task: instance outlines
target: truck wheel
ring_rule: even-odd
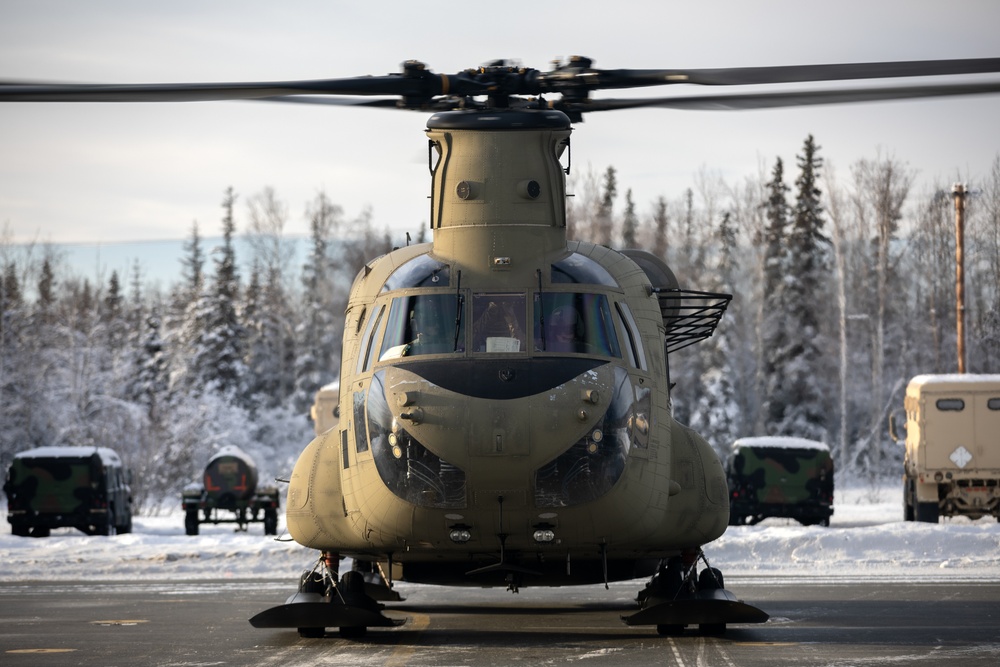
[[[265,511],[263,522],[264,524],[264,535],[277,535],[277,526],[278,520],[276,511],[270,509]]]
[[[903,497],[904,521],[914,521],[913,495],[910,482],[904,482]]]
[[[917,502],[915,510],[915,520],[921,522],[938,523],[939,515],[939,511],[938,504],[933,502]]]
[[[196,510],[186,512],[185,521],[185,526],[186,534],[190,536],[197,536],[199,533],[199,526],[198,511]]]

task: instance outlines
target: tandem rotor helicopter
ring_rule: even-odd
[[[648,577],[637,597],[639,609],[622,620],[672,634],[697,624],[703,632],[721,633],[729,623],[763,623],[769,616],[725,589],[722,572],[708,565],[702,548],[725,533],[730,505],[723,467],[707,441],[672,417],[669,353],[710,336],[732,297],[683,289],[662,259],[639,249],[620,250],[566,238],[566,205],[571,127],[587,113],[645,107],[734,110],[1000,92],[1000,82],[944,83],[823,90],[610,99],[591,98],[593,91],[681,84],[719,86],[944,76],[1000,72],[1000,58],[713,69],[596,69],[588,58],[574,57],[544,72],[499,61],[450,75],[434,73],[420,62],[407,61],[398,74],[292,82],[109,85],[0,83],[1,102],[151,102],[259,100],[414,110],[431,113],[427,123],[433,242],[399,248],[369,261],[354,279],[347,308],[338,390],[319,394],[313,414],[323,431],[302,451],[289,480],[285,524],[295,541],[320,553],[316,568],[301,575],[298,593],[249,620],[256,627],[295,627],[302,636],[322,636],[329,627],[350,638],[404,622],[384,615],[385,601],[399,600],[393,579],[426,584],[521,587],[604,583]],[[351,571],[338,572],[343,557],[354,559]]]

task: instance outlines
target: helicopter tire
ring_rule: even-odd
[[[314,593],[324,597],[327,592],[327,586],[326,582],[321,574],[313,570],[305,570],[300,577],[298,589],[298,593]]]
[[[706,567],[700,572],[697,584],[697,590],[705,590],[724,589],[724,579],[721,571],[716,568],[712,568]]]
[[[656,626],[658,635],[663,636],[679,636],[683,634],[685,626],[673,624],[660,624]]]
[[[363,626],[347,626],[343,627],[340,627],[338,631],[340,636],[345,639],[359,639],[364,637],[367,633],[367,627]]]
[[[325,628],[307,627],[297,628],[298,633],[301,638],[322,638],[326,635]]]
[[[699,624],[699,633],[704,636],[721,636],[725,635],[727,627],[725,623],[713,623],[709,624]]]

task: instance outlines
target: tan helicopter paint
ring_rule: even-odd
[[[570,134],[567,128],[518,130],[429,129],[427,133],[439,153],[432,185],[433,245],[409,246],[372,260],[356,277],[348,303],[339,391],[340,418],[303,451],[291,477],[286,525],[294,539],[305,546],[331,552],[385,558],[390,552],[398,562],[469,558],[469,554],[497,551],[497,533],[507,534],[507,549],[594,559],[604,544],[608,558],[661,557],[709,542],[723,533],[728,521],[728,496],[723,468],[708,443],[671,417],[661,312],[647,277],[631,259],[609,248],[565,239],[565,177],[559,157]],[[401,360],[364,361],[370,343],[375,356],[382,338],[369,332],[376,318],[387,318],[390,300],[409,291],[382,293],[383,283],[398,266],[426,252],[450,266],[451,286],[433,290],[455,294],[459,270],[463,294],[517,292],[528,296],[528,322],[532,322],[530,295],[537,290],[540,268],[545,292],[567,291],[575,286],[550,284],[546,268],[573,252],[592,258],[617,281],[618,287],[600,289],[612,301],[627,302],[643,340],[648,370],[641,370],[616,357],[540,396],[529,396],[501,401],[462,395],[435,385],[408,370]],[[535,508],[531,474],[589,431],[610,405],[613,367],[625,368],[635,384],[651,391],[652,413],[641,418],[647,446],[630,448],[622,477],[610,491],[593,501],[567,507]],[[437,455],[466,472],[466,507],[449,510],[416,506],[394,495],[380,478],[367,445],[359,451],[353,420],[355,395],[366,395],[375,372],[385,370],[386,399],[394,418]],[[531,534],[543,516],[560,539],[553,544],[535,545]],[[449,527],[457,522],[470,527],[473,540],[463,545],[449,540]],[[618,340],[627,339],[618,322]],[[531,181],[539,185],[533,199]]]

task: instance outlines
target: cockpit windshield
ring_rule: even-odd
[[[393,299],[390,307],[386,330],[379,356],[379,360],[421,355],[464,352],[465,346],[464,318],[458,318],[459,301],[455,293],[401,296]]]
[[[527,350],[525,325],[526,317],[526,305],[525,294],[519,293],[501,294],[497,292],[487,294],[474,294],[472,298],[473,344],[473,352],[523,352]]]
[[[547,292],[534,294],[534,342],[536,351],[543,352],[593,354],[620,357],[621,353],[606,296],[592,293],[562,293]]]

